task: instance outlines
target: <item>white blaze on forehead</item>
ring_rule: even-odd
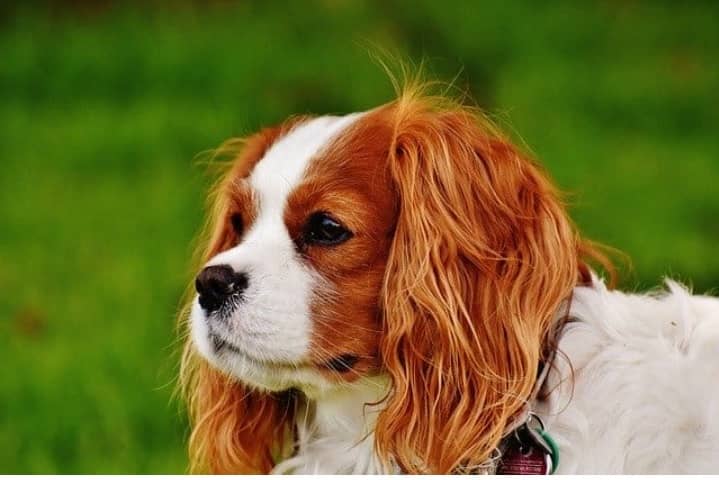
[[[301,180],[312,158],[334,137],[342,130],[351,124],[359,115],[353,114],[342,117],[320,117],[299,125],[293,129],[270,148],[260,162],[256,166],[250,177],[250,182],[259,198],[261,210],[283,208],[288,196]]]

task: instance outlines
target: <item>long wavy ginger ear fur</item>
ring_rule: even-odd
[[[396,131],[388,161],[400,207],[383,287],[383,335],[380,353],[393,385],[376,427],[375,437],[380,455],[410,473],[447,473],[482,464],[490,457],[511,417],[521,409],[534,384],[542,346],[557,309],[577,282],[579,241],[552,186],[538,167],[492,130],[474,110],[408,92],[392,106]]]

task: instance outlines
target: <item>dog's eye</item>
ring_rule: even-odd
[[[326,213],[319,212],[312,215],[307,222],[304,232],[304,243],[311,244],[329,246],[339,244],[349,239],[353,234],[338,221]]]
[[[236,213],[231,215],[230,222],[235,233],[238,237],[241,236],[244,230],[244,222],[240,213]]]

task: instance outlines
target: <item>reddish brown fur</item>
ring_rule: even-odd
[[[382,459],[412,473],[447,473],[484,462],[499,442],[505,427],[530,393],[555,314],[576,283],[588,279],[583,257],[596,257],[595,250],[579,238],[546,175],[472,110],[444,100],[422,95],[420,89],[409,89],[395,102],[368,113],[314,160],[302,184],[290,195],[284,219],[291,236],[297,239],[310,213],[327,210],[355,233],[351,240],[332,248],[299,246],[299,253],[326,281],[313,300],[313,361],[321,371],[323,362],[349,352],[361,358],[353,370],[336,378],[344,383],[379,369],[391,378],[391,389],[375,429],[376,447]],[[193,466],[215,472],[268,472],[292,433],[292,394],[259,394],[225,378],[196,357],[189,345],[184,365],[197,365],[186,381],[194,427],[190,447]],[[226,187],[245,177],[280,131],[249,144],[226,180],[216,208],[214,234],[206,258],[236,243],[227,222],[233,200],[249,224],[254,210],[246,208],[250,193]]]
[[[396,215],[396,206],[385,161],[392,136],[392,129],[384,110],[378,110],[367,114],[345,132],[313,161],[303,182],[290,197],[286,210],[285,221],[291,234],[297,236],[311,213],[319,211],[329,212],[354,233],[352,239],[337,248],[311,247],[301,248],[306,261],[328,282],[316,294],[312,309],[314,327],[312,341],[313,363],[322,365],[329,360],[348,353],[358,356],[359,360],[349,371],[339,375],[331,370],[324,369],[326,374],[343,381],[351,381],[378,368],[379,338],[381,321],[379,295]]]
[[[533,386],[544,340],[560,303],[568,297],[579,276],[579,241],[555,192],[543,173],[469,109],[442,106],[442,99],[402,97],[395,110],[398,128],[389,163],[402,204],[385,277],[383,292],[384,321],[381,345],[383,365],[392,378],[392,392],[375,430],[377,448],[385,458],[392,458],[408,473],[448,473],[482,464],[492,453],[510,419],[522,407]]]

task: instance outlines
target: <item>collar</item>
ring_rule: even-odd
[[[546,394],[543,390],[555,359],[560,338],[566,324],[575,320],[570,313],[573,296],[571,293],[566,303],[566,313],[560,317],[548,334],[534,387],[523,407],[505,429],[503,438],[492,457],[482,464],[470,469],[463,468],[455,473],[514,475],[537,474],[547,475],[555,472],[559,464],[559,447],[546,429],[540,417],[531,409],[538,399]]]

